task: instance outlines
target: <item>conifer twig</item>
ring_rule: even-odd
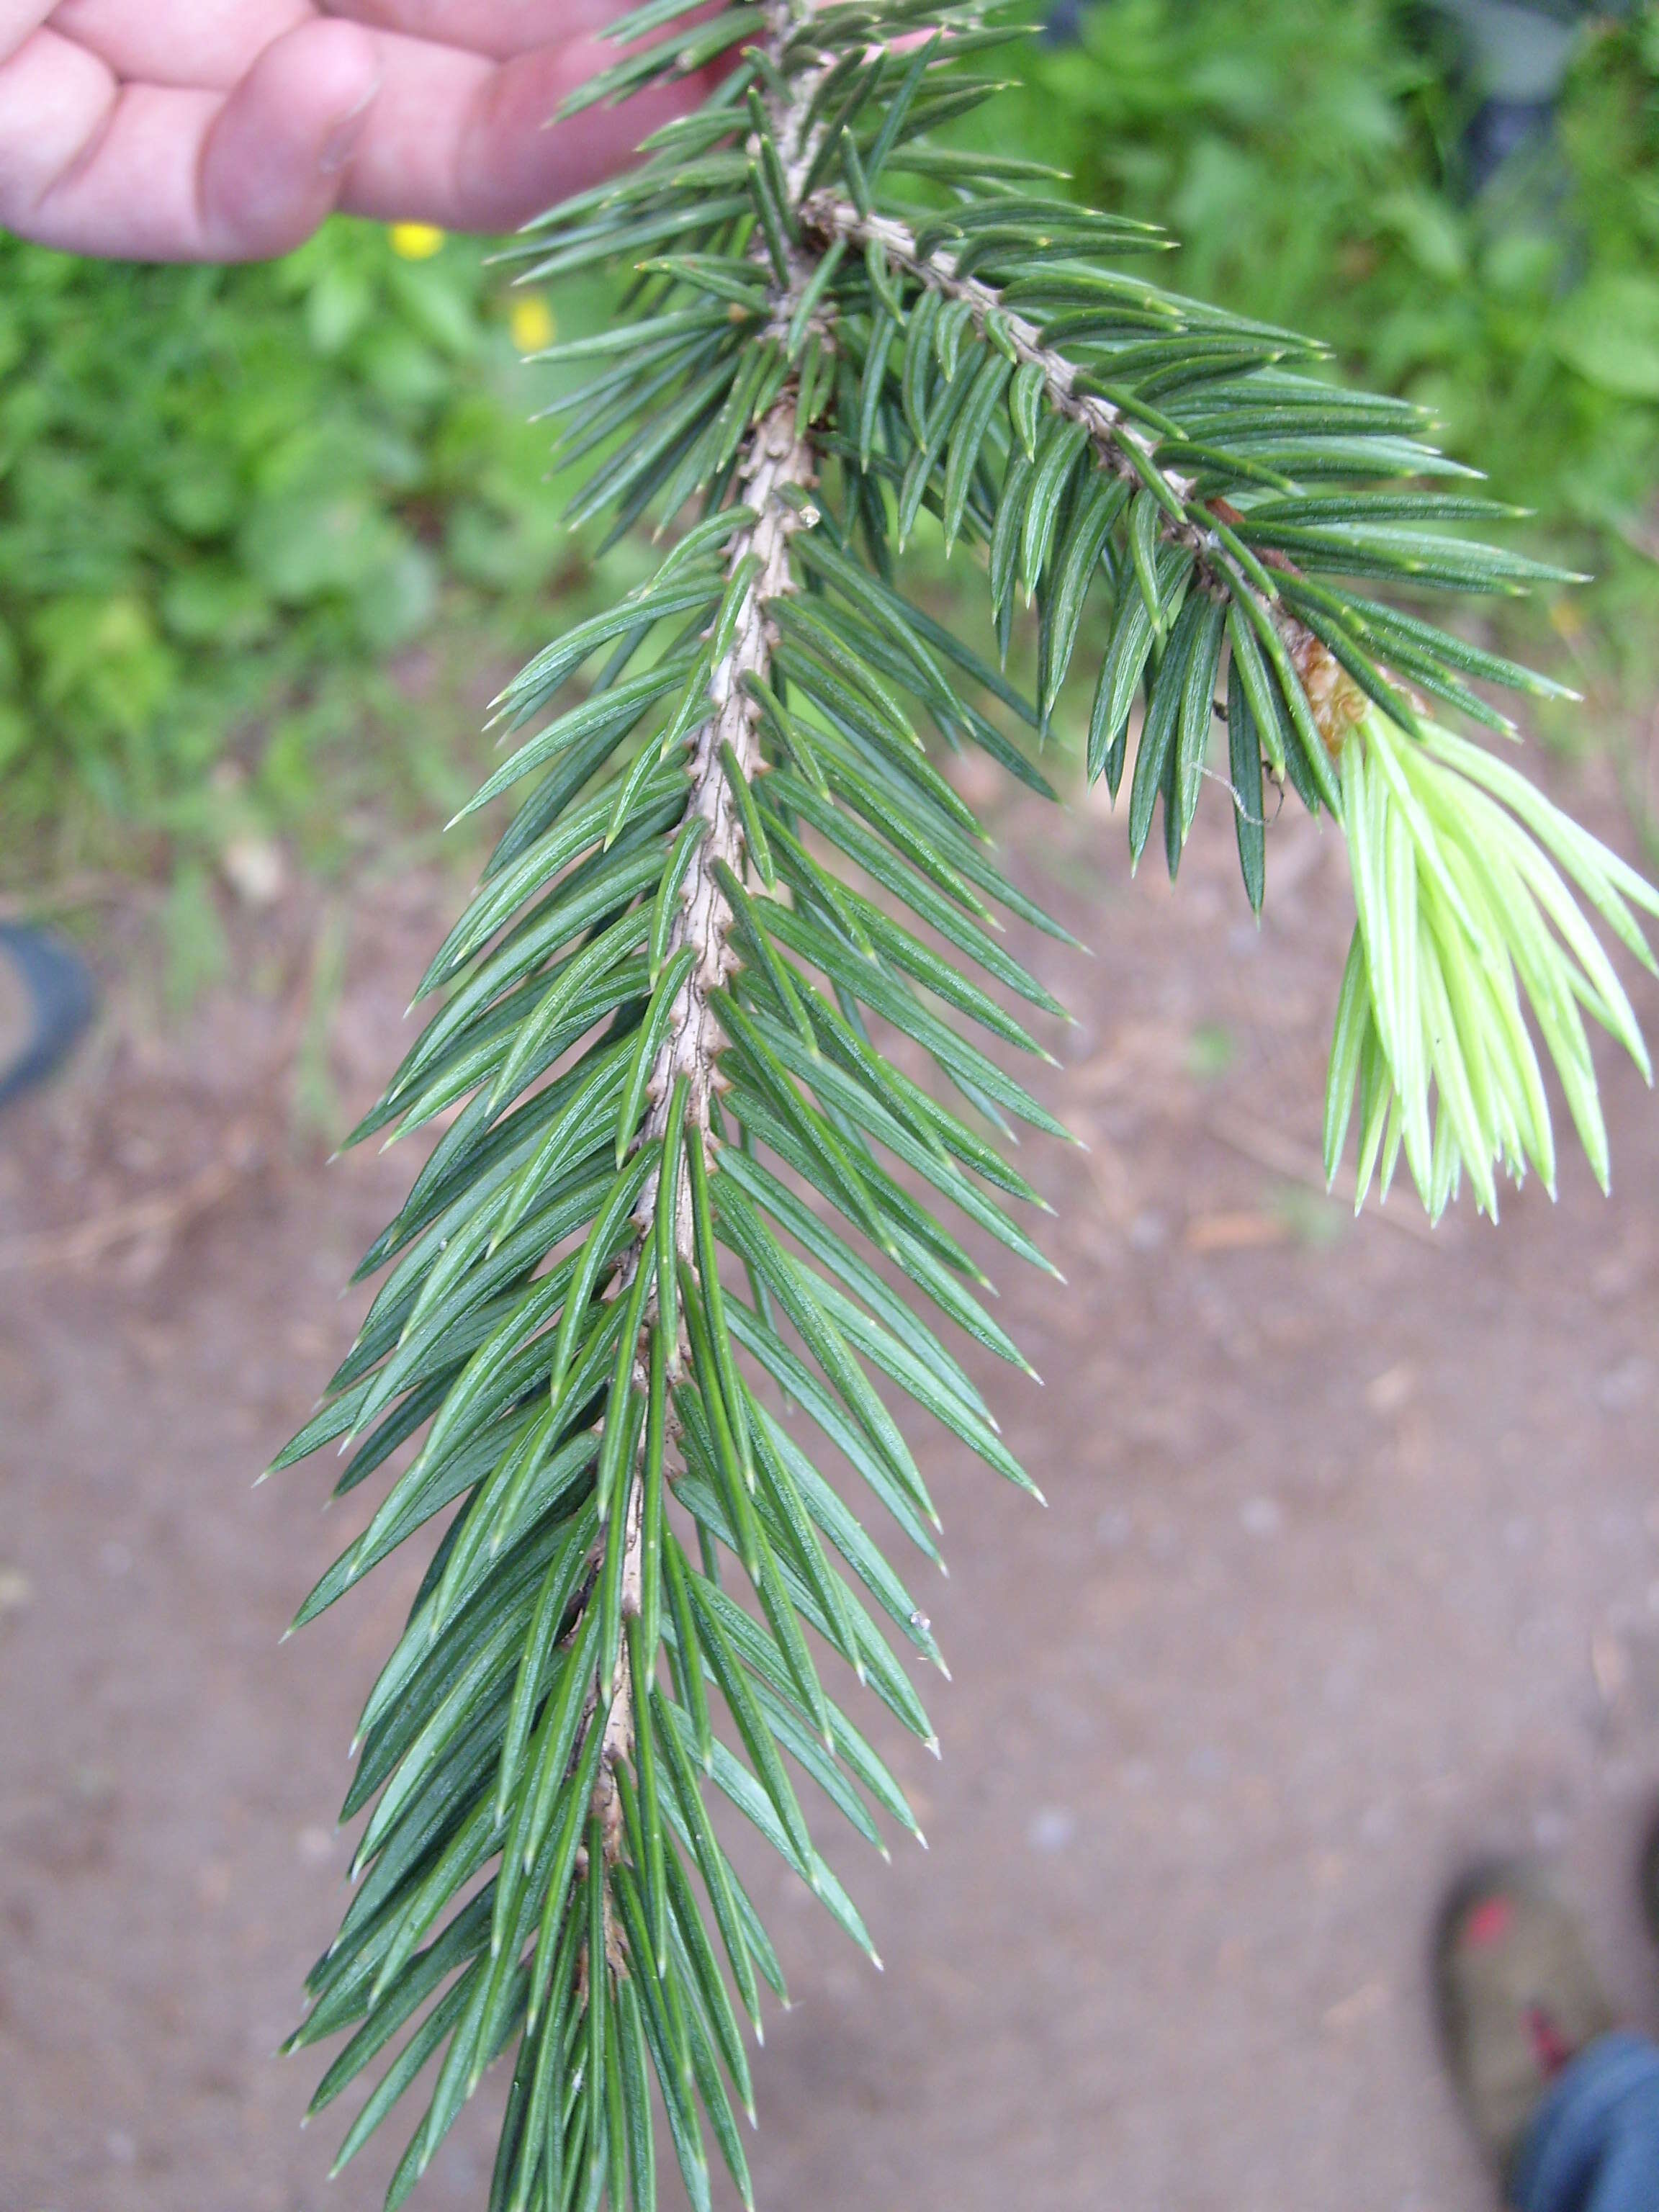
[[[755,509],[757,520],[733,538],[727,563],[728,577],[751,569],[730,646],[709,678],[710,712],[692,741],[688,815],[709,823],[689,864],[679,912],[670,939],[671,951],[690,945],[696,959],[678,997],[647,1088],[653,1107],[645,1126],[646,1141],[661,1141],[674,1083],[682,1076],[688,1081],[687,1126],[707,1133],[722,1036],[708,1000],[732,972],[732,911],[716,878],[717,865],[740,872],[744,850],[743,826],[734,793],[723,769],[723,748],[729,744],[741,775],[750,781],[763,770],[757,740],[759,708],[744,684],[747,676],[766,677],[777,635],[768,605],[793,589],[787,548],[802,515],[786,494],[807,490],[816,479],[810,447],[795,430],[796,393],[787,387],[752,433],[738,484],[738,503]],[[655,1182],[648,1179],[635,1218],[647,1232],[654,1211]],[[678,1238],[683,1256],[691,1259],[689,1230],[682,1225]]]
[[[816,480],[811,449],[796,428],[797,392],[792,381],[747,436],[738,479],[738,501],[756,517],[732,539],[725,564],[730,585],[742,589],[729,645],[708,676],[708,713],[690,742],[690,785],[685,818],[708,823],[690,858],[669,940],[669,956],[689,947],[694,959],[667,1017],[667,1028],[645,1088],[650,1107],[639,1142],[644,1146],[662,1146],[676,1085],[684,1079],[686,1140],[709,1149],[709,1121],[724,1037],[709,998],[726,982],[735,963],[729,939],[733,913],[717,878],[720,866],[741,876],[745,856],[743,822],[727,763],[747,782],[763,769],[757,738],[759,710],[744,679],[767,675],[776,636],[768,604],[793,588],[787,546],[802,518],[788,493],[805,490]],[[613,1773],[633,1747],[632,1713],[640,1694],[625,1656],[620,1654],[593,1796],[611,1855],[619,1852],[623,1838]],[[629,1523],[622,1603],[624,1618],[636,1618],[641,1609],[640,1471],[630,1466],[625,1508]],[[688,1266],[696,1264],[687,1170],[678,1155],[672,1164],[676,1249]],[[811,78],[775,117],[784,145],[797,148],[816,78]],[[784,327],[810,276],[810,264],[799,259],[777,299],[772,319]],[[648,1175],[634,1216],[641,1246],[653,1235],[659,1170]],[[617,1274],[620,1287],[640,1263],[638,1247]],[[671,1371],[680,1370],[678,1337],[670,1350]],[[780,30],[789,25],[787,8],[774,10]],[[797,174],[809,155],[803,148],[793,156]]]
[[[1004,1061],[1042,1049],[1024,1018],[1063,1012],[1004,935],[1003,917],[1065,935],[997,866],[971,811],[920,736],[979,745],[1039,792],[1051,787],[999,713],[1046,736],[1074,659],[1099,652],[1083,756],[1116,795],[1139,702],[1127,830],[1138,862],[1160,806],[1172,875],[1206,786],[1230,788],[1250,905],[1265,896],[1267,772],[1338,819],[1352,855],[1358,921],[1335,1018],[1325,1135],[1332,1175],[1354,1117],[1362,1194],[1403,1158],[1435,1214],[1467,1180],[1490,1212],[1498,1170],[1555,1171],[1534,1022],[1596,1172],[1607,1165],[1583,1011],[1647,1061],[1632,1010],[1574,890],[1638,959],[1659,895],[1492,756],[1425,721],[1424,696],[1502,726],[1471,678],[1548,687],[1352,582],[1512,589],[1553,572],[1444,529],[1498,511],[1457,488],[1409,406],[1285,371],[1305,342],[1119,276],[1099,258],[1151,244],[1144,228],[1042,195],[1037,164],[939,144],[933,131],[990,94],[972,59],[1005,37],[970,0],[645,2],[613,27],[625,56],[581,103],[742,53],[707,106],[659,131],[640,168],[532,225],[522,251],[543,278],[617,262],[638,279],[617,321],[553,349],[584,379],[554,404],[591,471],[573,514],[686,526],[647,582],[549,642],[501,696],[497,718],[519,741],[471,805],[515,791],[519,808],[420,991],[442,1000],[358,1132],[446,1123],[407,1200],[362,1262],[385,1279],[321,1408],[276,1464],[341,1440],[340,1492],[384,1483],[374,1513],[300,1609],[308,1620],[440,1516],[448,1515],[407,1626],[365,1705],[344,1817],[365,1814],[355,1893],[295,2042],[352,2030],[313,2100],[326,2105],[406,2029],[341,2152],[352,2156],[438,2051],[437,2078],[387,2197],[401,2205],[491,2060],[515,2054],[489,2212],[652,2205],[659,2112],[695,2212],[711,2208],[705,2127],[747,2201],[734,2106],[754,2112],[743,2032],[782,1976],[707,1802],[718,1790],[873,1960],[868,1931],[807,1826],[800,1784],[877,1845],[880,1816],[921,1834],[899,1784],[835,1695],[844,1675],[935,1750],[934,1729],[890,1639],[944,1667],[884,1536],[938,1560],[934,1504],[889,1398],[902,1399],[1009,1482],[1032,1488],[948,1332],[1029,1374],[955,1225],[1041,1264],[1024,1221],[1039,1196],[987,1133],[1061,1126]],[[925,512],[986,550],[993,635],[1006,666],[1018,584],[1036,610],[1038,698],[1030,702],[964,634],[904,597],[895,558]],[[864,1501],[854,1508],[818,1469],[816,1437]],[[944,207],[894,195],[906,173]],[[1221,719],[1230,772],[1207,768]]]

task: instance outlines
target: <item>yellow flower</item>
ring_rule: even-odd
[[[510,319],[510,331],[513,342],[520,354],[532,354],[553,344],[556,333],[556,318],[544,301],[539,295],[526,295],[514,301]]]
[[[441,250],[445,241],[445,233],[441,228],[422,222],[400,222],[391,227],[390,238],[393,252],[405,260],[420,261],[432,258]]]

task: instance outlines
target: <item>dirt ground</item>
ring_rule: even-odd
[[[1095,957],[1037,941],[1034,963],[1079,1015],[1042,1088],[1091,1150],[1028,1146],[1064,1286],[1002,1267],[1003,1315],[1048,1375],[981,1374],[1012,1444],[1048,1494],[1046,1512],[924,1437],[952,1571],[925,1596],[955,1675],[927,1684],[943,1762],[874,1731],[911,1785],[933,1849],[839,1852],[886,1963],[878,1978],[779,1869],[754,1862],[793,1983],[758,2063],[757,2195],[773,2211],[1475,2212],[1492,2199],[1439,2075],[1425,2010],[1425,1932],[1441,1887],[1474,1850],[1520,1844],[1560,1856],[1632,2017],[1659,2020],[1659,1968],[1636,1918],[1630,1870],[1659,1788],[1659,1109],[1630,1068],[1602,1054],[1618,1184],[1608,1205],[1569,1159],[1559,1206],[1529,1188],[1496,1232],[1464,1212],[1430,1236],[1404,1197],[1356,1224],[1318,1188],[1319,1071],[1349,915],[1338,841],[1288,816],[1270,842],[1268,919],[1250,925],[1218,805],[1171,893],[1151,870],[1130,886],[1118,826],[1013,807],[1000,831]],[[5,2212],[356,2212],[376,2204],[397,2142],[327,2185],[335,2117],[297,2131],[314,2062],[274,2060],[305,1966],[332,1931],[349,1845],[333,1827],[356,1710],[408,1600],[412,1565],[278,1648],[295,1602],[352,1531],[316,1466],[250,1491],[251,1477],[305,1413],[362,1305],[336,1293],[411,1171],[403,1152],[325,1165],[295,1106],[344,1126],[401,1049],[403,1005],[456,890],[421,873],[331,912],[304,889],[236,921],[239,975],[179,1026],[156,1019],[141,930],[111,916],[112,1012],[66,1080],[0,1124],[0,2205]],[[488,2095],[451,2137],[416,2203],[448,2212],[483,2203],[494,2117]],[[319,941],[343,945],[343,992],[318,996]],[[1612,823],[1605,791],[1565,794]]]

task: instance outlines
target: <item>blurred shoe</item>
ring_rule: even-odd
[[[1462,51],[1462,79],[1478,103],[1462,133],[1456,166],[1458,184],[1467,201],[1480,199],[1503,172],[1547,162],[1554,149],[1557,106],[1569,69],[1588,21],[1620,11],[1619,0],[1433,0],[1439,11],[1455,23]]]
[[[65,1056],[90,1019],[95,996],[92,978],[83,962],[58,939],[26,924],[0,923],[0,1107],[45,1079]]]
[[[1042,30],[1042,43],[1049,47],[1062,48],[1079,43],[1081,36],[1083,0],[1055,0],[1048,10]]]
[[[1639,1898],[1648,1932],[1656,1945],[1659,1945],[1659,1812],[1656,1812],[1644,1844],[1638,1873]]]
[[[1555,99],[1517,100],[1492,98],[1482,102],[1466,126],[1460,145],[1461,182],[1466,198],[1479,199],[1504,167],[1520,155],[1540,154],[1553,144],[1557,109]]]
[[[1468,2118],[1500,2174],[1507,2171],[1540,2100],[1556,2077],[1589,2043],[1614,2027],[1614,2015],[1596,1978],[1577,1918],[1553,1893],[1539,1868],[1522,1862],[1498,1862],[1474,1869],[1460,1882],[1441,1911],[1434,1960],[1435,1990],[1445,2057]]]

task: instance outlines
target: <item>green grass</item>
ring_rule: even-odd
[[[1160,276],[1190,292],[1325,338],[1344,376],[1417,398],[1431,409],[1449,448],[1487,471],[1498,493],[1536,510],[1530,536],[1598,577],[1590,598],[1521,615],[1535,651],[1548,623],[1598,672],[1650,686],[1655,672],[1646,631],[1659,600],[1659,9],[1588,32],[1565,89],[1556,146],[1507,173],[1473,207],[1457,197],[1458,140],[1468,112],[1449,56],[1425,32],[1427,14],[1369,0],[1102,0],[1085,9],[1080,46],[1029,50],[1009,101],[1018,137],[1073,173],[1079,197],[1166,223],[1181,244]],[[999,106],[994,128],[1006,137],[1010,115]]]
[[[270,266],[220,270],[100,265],[0,239],[0,772],[8,875],[30,877],[118,860],[147,866],[214,850],[240,829],[282,829],[320,861],[350,836],[354,810],[371,800],[394,812],[447,811],[471,787],[453,734],[477,728],[480,690],[545,629],[549,597],[580,593],[587,576],[543,483],[546,438],[526,420],[544,382],[519,362],[508,296],[477,241],[449,240],[427,258],[404,258],[378,226],[336,222],[293,258]],[[558,304],[567,319],[595,310],[580,294]],[[538,315],[520,305],[519,335],[533,338]]]
[[[1659,14],[1588,33],[1565,91],[1557,148],[1466,208],[1452,193],[1463,109],[1444,58],[1409,34],[1403,11],[1372,0],[1102,0],[1085,9],[1080,47],[1030,51],[1012,106],[1027,142],[1073,171],[1080,196],[1166,223],[1181,242],[1172,280],[1188,290],[1322,336],[1357,377],[1419,397],[1434,410],[1449,443],[1563,528],[1610,544],[1638,540],[1651,558],[1644,507],[1659,476]]]

